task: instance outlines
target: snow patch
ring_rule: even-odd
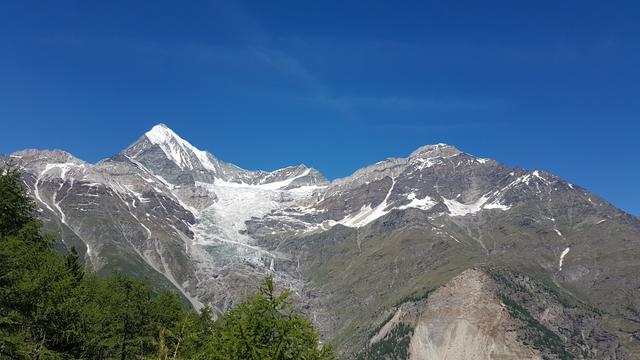
[[[66,163],[55,163],[47,164],[42,174],[48,173],[50,170],[54,169],[58,169],[59,171],[59,176],[61,179],[66,181],[66,175],[68,171],[72,168],[79,167],[85,167],[83,166],[85,165],[68,162]]]
[[[423,199],[418,199],[416,193],[410,193],[407,197],[411,202],[405,205],[400,206],[395,208],[401,210],[409,208],[415,208],[423,210],[427,210],[431,208],[438,203],[426,195]]]
[[[264,184],[256,185],[257,186],[264,189],[268,189],[273,190],[286,188],[288,186],[295,180],[306,176],[310,173],[311,169],[307,168],[303,173],[285,180],[274,182]]]
[[[40,173],[37,178],[34,187],[34,194],[36,198],[41,203],[45,205],[52,213],[56,212],[50,207],[48,203],[44,201],[44,200],[41,196],[39,189],[39,185],[42,177],[47,170],[46,169]]]
[[[266,190],[282,190],[291,184],[295,180],[306,176],[310,173],[311,169],[307,169],[300,174],[284,180],[279,181],[260,184],[249,184],[242,182],[231,182],[218,178],[215,179],[214,185],[220,186],[228,188],[243,188],[249,190],[249,189]],[[310,187],[317,188],[321,188],[321,186],[307,186],[306,188]]]
[[[487,203],[490,197],[486,195],[483,195],[474,202],[470,204],[465,204],[458,201],[454,199],[449,199],[442,197],[445,204],[449,210],[451,216],[463,216],[476,213],[484,209],[495,209],[504,211],[508,210],[512,207],[507,205],[502,204],[497,200]]]
[[[559,263],[559,271],[562,271],[563,261],[565,256],[569,253],[570,249],[568,246],[561,254],[560,256]]]
[[[395,179],[392,179],[392,184],[385,197],[383,201],[374,208],[369,205],[363,206],[358,213],[348,216],[341,220],[337,222],[345,226],[358,228],[364,226],[377,219],[385,215],[390,211],[386,209],[388,206],[388,199],[392,191],[395,186]]]
[[[486,204],[482,207],[485,209],[497,209],[505,211],[510,209],[512,207],[510,206],[501,204],[498,202],[493,202],[491,203]]]
[[[129,185],[125,184],[124,187],[129,193],[139,200],[140,203],[146,203],[150,202],[150,199],[146,198],[140,193],[132,189],[133,185]]]
[[[441,163],[441,161],[438,157],[434,157],[432,158],[415,158],[411,161],[416,164],[416,169],[418,170],[422,170],[424,169]]]
[[[475,203],[467,204],[461,203],[455,200],[450,200],[443,197],[444,202],[452,216],[463,216],[475,213],[481,210],[483,205],[485,204],[488,199],[484,195],[474,202]]]

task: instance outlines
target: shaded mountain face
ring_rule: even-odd
[[[197,308],[206,302],[223,311],[251,292],[266,273],[274,274],[280,284],[296,291],[302,309],[320,326],[326,338],[335,342],[345,357],[355,356],[371,345],[371,333],[390,312],[409,306],[416,315],[407,325],[414,335],[405,337],[412,347],[430,356],[441,352],[433,323],[417,328],[418,318],[430,310],[414,304],[415,295],[456,284],[449,282],[468,269],[498,266],[508,273],[523,273],[533,280],[508,294],[516,305],[528,310],[524,289],[548,287],[552,292],[537,291],[543,299],[559,294],[574,301],[577,307],[599,311],[593,318],[598,330],[575,337],[584,324],[573,320],[555,324],[547,320],[548,314],[533,306],[528,311],[532,319],[552,333],[572,357],[590,358],[587,354],[599,354],[606,358],[631,358],[640,347],[640,221],[589,192],[544,171],[509,168],[493,160],[474,157],[446,144],[422,146],[406,158],[388,159],[359,170],[351,176],[329,182],[317,170],[300,165],[269,172],[244,170],[195,147],[163,125],[157,125],[118,155],[91,165],[61,151],[24,150],[12,154],[10,159],[25,170],[25,181],[38,205],[45,226],[61,235],[60,247],[75,246],[98,272],[118,269],[149,277],[157,286],[175,288]],[[528,338],[495,333],[494,328],[480,344],[498,344],[514,354],[560,357],[548,348],[519,347]],[[500,292],[509,290],[493,280],[485,311],[494,310],[505,301]],[[505,316],[505,324],[532,324],[510,313]],[[464,319],[466,302],[447,311]],[[553,303],[541,301],[535,305],[543,308]],[[589,341],[594,334],[605,334],[596,341]],[[461,331],[445,326],[441,332]]]

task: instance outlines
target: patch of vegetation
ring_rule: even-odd
[[[416,302],[427,299],[429,296],[434,290],[435,289],[429,289],[423,292],[415,292],[405,296],[399,300],[394,304],[394,307],[398,307],[403,304],[409,302]]]
[[[370,331],[368,335],[368,338],[372,338],[373,337],[380,332],[381,329],[395,316],[395,312],[391,312],[381,323]]]
[[[521,340],[525,341],[533,341],[533,347],[539,350],[546,350],[556,355],[560,359],[564,360],[573,358],[572,354],[568,352],[561,338],[555,333],[536,320],[526,308],[516,301],[504,293],[498,294],[505,305],[511,316],[523,322],[525,335],[521,336]],[[532,295],[531,290],[508,276],[508,271],[504,269],[498,269],[490,267],[485,270],[496,283],[505,287],[514,293],[524,296]],[[566,307],[575,307],[576,303],[571,303],[567,301],[562,302],[563,297],[554,289],[542,284],[538,284],[548,293],[551,294]],[[519,276],[515,272],[513,276]]]
[[[529,265],[527,273],[530,274],[537,274],[536,279],[536,285],[543,290],[554,297],[564,308],[575,308],[579,306],[586,306],[596,312],[600,312],[596,308],[585,303],[574,297],[566,295],[554,282],[549,279],[547,274],[540,271],[540,269]],[[511,278],[505,275],[508,273],[515,277],[530,278],[530,276],[510,268],[505,268],[487,267],[485,270],[493,279],[496,283],[504,285],[513,290],[520,293],[526,294],[531,293],[529,289],[519,284]]]
[[[373,344],[368,345],[356,356],[356,360],[403,360],[408,358],[410,341],[413,334],[414,330],[410,325],[400,322],[394,327],[389,332],[383,339]]]
[[[511,299],[505,296],[501,296],[501,300],[505,305],[511,316],[522,321],[525,325],[526,336],[523,336],[523,340],[532,339],[533,343],[533,347],[539,350],[547,350],[556,355],[562,360],[566,360],[573,359],[573,355],[566,350],[563,342],[558,335],[543,325],[532,316],[527,309]]]

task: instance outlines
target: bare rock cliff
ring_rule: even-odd
[[[484,272],[470,268],[430,295],[424,311],[420,316],[410,343],[410,360],[443,359],[543,359],[538,351],[522,343],[517,337],[517,324],[495,293],[493,281]]]

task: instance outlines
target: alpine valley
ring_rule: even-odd
[[[58,234],[60,251],[74,247],[98,274],[119,270],[149,279],[158,288],[172,288],[197,310],[206,303],[223,312],[251,293],[267,274],[273,274],[279,286],[293,289],[297,306],[318,326],[325,340],[333,342],[344,359],[640,359],[640,220],[584,189],[545,171],[507,167],[494,160],[475,157],[446,144],[422,146],[405,158],[390,158],[356,171],[348,177],[328,182],[317,170],[300,165],[269,172],[244,170],[194,146],[160,123],[115,156],[91,165],[63,151],[21,150],[1,159],[19,165],[47,230]]]

